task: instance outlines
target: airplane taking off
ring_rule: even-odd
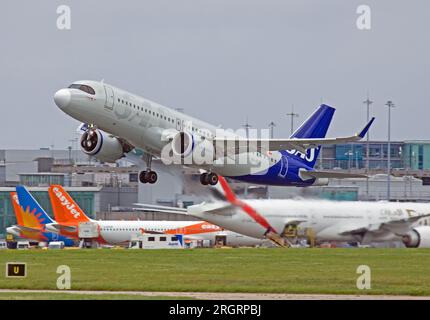
[[[261,239],[267,238],[281,247],[289,244],[286,236],[289,231],[299,229],[311,231],[317,242],[327,241],[356,242],[363,244],[388,241],[403,241],[406,247],[423,247],[430,248],[430,225],[418,225],[423,218],[430,217],[430,205],[422,203],[390,202],[375,202],[312,200],[244,200],[238,199],[224,178],[220,175],[216,190],[216,194],[224,200],[194,205],[189,207],[186,212],[165,206],[160,206],[160,210],[190,215],[210,222],[238,233]],[[137,204],[144,210],[149,205]],[[155,206],[150,205],[152,211]]]
[[[23,186],[16,186],[17,192],[11,192],[10,196],[14,211],[17,221],[17,225],[6,228],[6,232],[15,236],[41,242],[63,241],[65,246],[70,246],[74,245],[74,241],[67,237],[46,230],[46,225],[53,222],[53,221],[40,206],[36,200],[31,195]]]
[[[173,235],[182,234],[186,241],[195,240],[210,240],[212,244],[222,241],[224,245],[235,246],[251,246],[263,244],[266,241],[235,233],[224,229],[204,221],[146,221],[94,220],[89,218],[61,185],[51,185],[48,190],[55,218],[54,222],[50,223],[47,227],[50,231],[59,233],[78,240],[78,229],[79,223],[88,222],[96,223],[99,231],[99,236],[97,240],[100,244],[117,245],[123,245],[128,244],[131,240],[140,236],[146,233],[161,233]]]
[[[247,182],[268,185],[291,186],[304,187],[314,185],[327,185],[330,178],[366,177],[358,174],[321,171],[313,169],[322,144],[342,144],[357,141],[364,137],[372,124],[374,118],[366,125],[362,131],[352,136],[336,138],[324,138],[336,109],[323,104],[287,139],[250,138],[219,128],[103,82],[91,81],[76,81],[67,88],[61,89],[54,94],[54,101],[62,111],[83,123],[80,127],[82,134],[80,144],[83,152],[105,162],[113,162],[125,156],[131,161],[136,160],[135,149],[143,150],[147,169],[138,175],[141,183],[156,183],[158,174],[151,169],[152,157],[158,157],[166,164],[182,164],[203,170],[200,180],[203,185],[215,185],[220,175]]]

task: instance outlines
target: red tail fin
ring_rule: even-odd
[[[51,185],[48,190],[55,219],[58,223],[66,223],[77,224],[81,222],[86,222],[91,220],[82,210],[78,205],[64,189],[61,185]]]
[[[11,200],[14,210],[15,215],[17,220],[17,224],[22,226],[23,225],[22,210],[22,209],[19,203],[18,196],[16,192],[11,192],[10,195]]]

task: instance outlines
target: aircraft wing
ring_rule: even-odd
[[[207,213],[221,215],[226,216],[230,216],[234,214],[236,206],[235,206],[228,202],[220,201],[216,201],[218,202],[212,202],[206,203],[206,202],[188,207],[188,211],[190,215],[192,215],[200,213]]]
[[[299,175],[301,179],[306,180],[314,178],[341,178],[339,179],[346,178],[367,178],[367,176],[363,174],[350,173],[346,173],[331,171],[321,171],[315,170],[309,171],[302,169],[299,171]]]
[[[319,145],[330,144],[343,144],[358,141],[365,137],[375,118],[373,117],[360,132],[350,136],[334,138],[299,138],[277,139],[249,139],[238,137],[215,137],[213,141],[215,147],[218,153],[221,146],[224,146],[224,154],[227,155],[236,154],[247,151],[252,152],[260,152],[264,153],[268,151],[289,150],[294,149],[306,154],[307,149],[319,147]]]
[[[139,206],[132,209],[135,211],[154,212],[171,213],[187,215],[187,210],[186,208],[182,208],[166,206],[156,205],[141,203],[134,203],[134,205]]]
[[[342,231],[338,233],[342,235],[355,234],[363,234],[367,232],[379,232],[388,231],[392,232],[396,234],[403,234],[408,231],[411,227],[413,223],[417,222],[420,218],[430,217],[430,212],[429,214],[419,215],[409,217],[405,219],[394,220],[387,222],[372,224],[360,227],[352,228],[346,228]]]

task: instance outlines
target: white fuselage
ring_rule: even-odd
[[[264,241],[226,230],[212,224],[202,221],[110,221],[94,220],[91,222],[96,222],[99,227],[101,242],[112,245],[125,244],[132,240],[137,238],[144,233],[149,233],[154,232],[158,233],[181,234],[188,240],[209,240],[213,245],[219,237],[225,237],[225,244],[229,246],[248,246],[261,245]]]
[[[172,132],[186,131],[209,140],[215,137],[217,127],[210,124],[144,98],[107,84],[95,81],[78,81],[74,83],[90,85],[95,90],[95,94],[91,95],[80,90],[71,88],[62,89],[67,97],[67,101],[56,102],[63,111],[79,121],[96,125],[100,129],[113,135],[124,139],[134,146],[156,157],[160,157],[163,149],[167,143],[165,136]],[[236,162],[221,156],[210,164],[197,165],[193,162],[187,165],[213,171],[224,176],[241,176],[263,172],[281,160],[282,156],[280,152],[274,151],[267,155],[255,152],[244,152],[237,155]],[[224,131],[225,136],[238,137],[238,135],[228,131]]]
[[[274,228],[278,234],[282,234],[287,225],[296,225],[301,229],[311,229],[317,241],[355,241],[364,243],[384,241],[399,240],[401,235],[409,231],[409,227],[401,223],[397,229],[392,223],[389,230],[384,230],[383,224],[423,215],[430,213],[430,205],[418,203],[368,202],[358,202],[318,200],[243,200],[269,222],[270,226]],[[263,239],[267,230],[241,208],[237,207],[231,207],[231,215],[204,212],[204,205],[189,206],[189,214],[228,229],[252,237]]]

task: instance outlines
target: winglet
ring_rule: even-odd
[[[372,118],[362,130],[357,136],[361,138],[364,138],[370,128],[370,127],[374,121],[375,119],[375,117],[372,117]]]

